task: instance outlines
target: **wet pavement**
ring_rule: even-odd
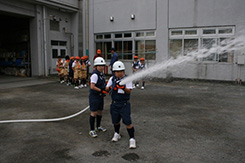
[[[186,162],[190,163],[207,162],[220,162],[224,163],[239,162],[245,162],[245,86],[228,84],[201,82],[179,81],[174,81],[170,83],[158,82],[147,82],[145,91],[137,88],[133,90],[131,95],[132,119],[136,130],[135,135],[137,143],[137,149],[132,150],[128,148],[128,135],[124,125],[121,125],[121,133],[122,137],[118,143],[110,142],[113,135],[113,129],[109,113],[110,98],[107,94],[105,98],[105,109],[103,113],[102,125],[109,130],[104,133],[99,132],[97,138],[92,138],[88,136],[89,126],[89,110],[73,118],[67,120],[56,122],[14,123],[0,124],[0,163],[19,162],[23,162],[27,163],[36,162],[76,162],[170,162]],[[0,77],[0,120],[31,119],[43,119],[56,118],[68,116],[78,112],[88,106],[88,88],[77,90],[58,83],[55,78],[48,78],[44,79],[36,78],[18,78],[14,80]]]

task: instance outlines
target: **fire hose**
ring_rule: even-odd
[[[17,120],[6,120],[0,121],[0,124],[7,123],[17,123],[32,122],[50,122],[61,121],[66,120],[72,118],[81,114],[90,108],[89,107],[88,105],[87,107],[76,113],[69,116],[59,118],[47,119],[33,119]]]

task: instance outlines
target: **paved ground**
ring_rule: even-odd
[[[232,163],[245,162],[245,87],[236,85],[225,84],[175,81],[171,83],[163,83],[157,82],[147,83],[146,90],[134,89],[131,96],[132,112],[132,116],[136,131],[137,149],[133,150],[128,149],[128,136],[126,130],[123,125],[121,128],[122,139],[115,144],[110,141],[113,134],[113,128],[109,114],[109,107],[110,99],[107,95],[105,99],[105,108],[102,122],[104,127],[108,128],[107,133],[99,133],[98,138],[90,138],[88,134],[89,127],[88,123],[89,111],[71,119],[58,122],[0,124],[0,163],[25,162],[25,163],[40,162],[73,162],[127,162],[131,161],[140,162],[183,162],[185,163],[212,162]],[[73,114],[88,106],[88,88],[78,90],[59,84],[52,79],[24,78],[17,78],[9,80],[1,76],[0,81],[0,120],[17,119],[30,119],[53,118],[62,117]]]
[[[46,78],[42,78],[36,77],[29,78],[10,76],[0,75],[0,89],[16,88],[21,87],[36,85],[42,85],[44,84],[56,82],[56,81],[55,77]]]

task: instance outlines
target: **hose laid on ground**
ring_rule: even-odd
[[[64,117],[51,119],[34,119],[18,120],[8,120],[0,121],[0,124],[7,123],[16,123],[31,122],[51,122],[60,121],[72,118],[79,115],[84,112],[88,109],[89,109],[90,106],[87,106],[87,107],[80,111],[72,115]]]

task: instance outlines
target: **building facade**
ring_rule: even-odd
[[[1,35],[0,42],[0,54],[1,72],[12,75],[21,70],[26,71],[27,76],[38,76],[58,73],[56,71],[56,61],[58,56],[65,57],[66,55],[73,56],[79,55],[83,50],[81,45],[83,40],[82,23],[82,1],[76,0],[14,0],[8,1],[0,0],[0,18],[1,24],[0,31]]]
[[[90,59],[94,56],[96,49],[100,48],[107,62],[109,62],[111,57],[109,51],[110,47],[115,47],[120,58],[126,65],[126,74],[132,74],[131,65],[133,56],[145,57],[149,67],[153,65],[167,60],[172,57],[183,56],[190,51],[204,48],[208,48],[221,45],[225,40],[238,37],[245,26],[245,0],[236,0],[232,1],[228,0],[126,0],[122,1],[114,0],[91,0],[89,3],[89,36],[88,47]],[[178,78],[182,78],[229,81],[233,81],[237,79],[245,80],[244,51],[236,51],[222,54],[217,51],[208,57],[195,61],[189,63],[184,66],[177,66],[158,73],[154,76],[159,77],[166,77],[168,73],[173,77]]]
[[[109,50],[112,47],[116,48],[120,60],[124,62],[126,66],[126,74],[132,74],[131,66],[134,54],[140,57],[145,57],[149,67],[167,60],[172,57],[183,56],[190,51],[221,45],[224,40],[232,38],[236,38],[245,27],[245,0],[239,0],[130,0],[28,0],[14,0],[8,1],[0,0],[0,19],[1,23],[0,30],[0,72],[13,75],[18,71],[25,69],[27,76],[38,76],[43,75],[56,74],[55,65],[58,56],[64,57],[65,55],[74,56],[79,56],[88,55],[91,61],[97,49],[101,49],[108,65],[111,57]],[[172,67],[156,73],[155,77],[162,77],[171,76],[177,78],[216,80],[233,81],[237,79],[245,80],[244,51],[235,51],[230,53],[222,54],[217,51],[208,57],[201,60],[191,62],[181,66]]]

